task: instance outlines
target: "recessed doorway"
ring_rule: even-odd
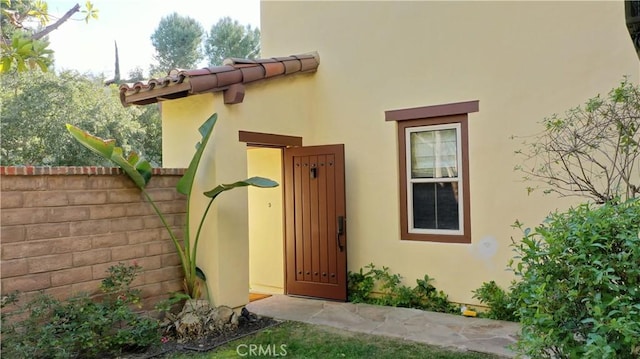
[[[247,147],[248,177],[257,176],[266,177],[278,182],[280,186],[273,188],[262,188],[248,187],[249,235],[249,280],[251,293],[266,294],[284,294],[285,281],[284,276],[284,258],[283,203],[282,152],[281,148],[253,147]]]

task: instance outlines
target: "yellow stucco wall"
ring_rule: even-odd
[[[495,280],[505,286],[513,277],[504,267],[512,254],[509,243],[520,234],[509,226],[517,219],[534,226],[551,210],[566,207],[568,202],[552,197],[528,196],[518,174],[512,170],[518,159],[512,154],[517,142],[509,139],[511,135],[528,135],[539,130],[537,123],[544,117],[570,108],[599,93],[607,93],[627,74],[637,84],[639,64],[624,23],[624,2],[282,2],[262,1],[262,51],[265,56],[285,55],[309,48],[319,51],[322,62],[314,79],[316,107],[312,114],[315,127],[311,137],[305,138],[307,144],[344,143],[346,152],[347,202],[349,229],[348,261],[350,270],[355,270],[371,262],[402,274],[410,285],[426,273],[436,278],[435,284],[458,302],[474,302],[470,293],[484,281]],[[389,110],[479,99],[480,111],[470,115],[470,152],[472,245],[413,242],[399,240],[398,194],[396,124],[384,121],[384,111]]]
[[[198,137],[196,128],[215,108],[220,118],[198,183],[203,190],[215,183],[231,181],[247,177],[247,148],[238,141],[238,130],[302,136],[306,145],[345,143],[349,270],[356,270],[371,262],[403,275],[410,286],[426,273],[456,302],[475,303],[471,291],[490,279],[506,286],[513,276],[504,269],[512,253],[509,244],[520,235],[510,225],[517,219],[533,227],[551,210],[567,208],[569,201],[535,194],[528,197],[519,175],[512,170],[518,161],[513,152],[519,144],[509,136],[534,134],[542,117],[564,111],[616,86],[624,74],[637,84],[640,66],[624,24],[624,2],[262,2],[262,57],[281,56],[316,50],[322,59],[317,73],[280,78],[248,86],[243,104],[223,105],[221,94],[196,96],[162,103],[165,166],[186,166]],[[481,111],[469,115],[470,172],[472,244],[454,244],[401,241],[399,235],[398,154],[395,122],[385,122],[383,111],[478,99]],[[236,306],[246,303],[250,272],[247,190],[239,190],[222,196],[205,228],[207,237],[201,244],[199,263],[209,276],[210,290],[215,303]]]
[[[283,224],[283,199],[282,186],[278,187],[266,189],[252,187],[248,189],[249,202],[249,252],[250,288],[253,293],[284,294],[284,270],[283,253],[284,249]],[[251,148],[247,150],[248,162],[248,176],[260,176],[269,178],[282,185],[282,150],[271,148]]]
[[[311,137],[309,108],[312,109],[313,74],[303,74],[292,78],[283,78],[270,80],[267,87],[265,83],[252,85],[245,95],[245,103],[231,106],[224,105],[222,94],[205,94],[174,100],[161,102],[163,125],[163,167],[187,167],[195,149],[195,143],[201,139],[197,129],[213,112],[219,113],[213,135],[202,158],[193,193],[201,193],[211,189],[220,183],[230,183],[250,177],[248,172],[247,145],[238,141],[238,131],[243,130],[284,135]],[[197,265],[206,273],[210,299],[216,305],[241,306],[247,303],[250,286],[249,225],[248,189],[244,188],[224,193],[218,198],[205,223],[199,245]],[[206,207],[206,197],[194,195],[191,205],[191,232],[195,233],[201,211]],[[275,278],[282,265],[274,260],[274,266],[267,270]],[[252,175],[268,176],[255,171]]]
[[[217,199],[204,224],[198,247],[198,256],[197,265],[206,273],[209,296],[216,305],[240,306],[247,301],[249,271],[248,260],[248,206],[246,189],[238,189],[221,194]],[[202,157],[192,192],[190,227],[190,233],[195,234],[202,213],[208,202],[208,198],[200,194],[209,190],[221,183],[230,183],[247,178],[245,146],[237,141],[237,130],[235,139],[228,134],[234,131],[233,123],[226,119],[220,118],[217,122],[212,136]],[[171,153],[162,163],[166,166],[187,166],[195,149],[195,143],[201,139],[198,128],[217,108],[214,96],[210,94],[191,97],[180,100],[163,103],[163,128],[167,138],[177,137],[167,143]]]
[[[197,129],[214,111],[214,94],[205,94],[207,95],[197,96],[170,101],[165,102],[161,102],[162,126],[162,133],[163,167],[168,168],[184,168],[188,167],[192,156],[195,151],[195,144],[202,138]]]

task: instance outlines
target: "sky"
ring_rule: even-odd
[[[130,71],[136,67],[142,68],[146,77],[155,52],[150,37],[157,27],[162,17],[175,12],[183,16],[188,16],[200,22],[206,32],[222,17],[228,16],[244,25],[250,24],[254,27],[260,27],[260,10],[259,0],[92,0],[93,6],[99,10],[99,19],[91,19],[87,24],[82,18],[82,14],[76,13],[72,18],[50,34],[50,47],[54,52],[56,70],[73,69],[85,73],[104,74],[106,78],[113,78],[115,57],[114,40],[118,45],[121,77],[126,77]],[[84,0],[47,0],[50,15],[60,17],[77,3],[84,7]]]

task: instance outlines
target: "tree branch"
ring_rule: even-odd
[[[38,40],[42,38],[58,28],[62,24],[68,20],[71,16],[80,10],[80,6],[81,5],[77,4],[69,10],[59,19],[54,23],[46,27],[41,31],[34,34],[30,37],[34,40]]]

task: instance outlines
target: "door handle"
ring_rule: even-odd
[[[344,216],[338,216],[337,221],[337,234],[336,238],[338,247],[341,252],[344,251],[344,247],[342,244],[340,240],[340,236],[344,234],[344,230],[345,220]]]

